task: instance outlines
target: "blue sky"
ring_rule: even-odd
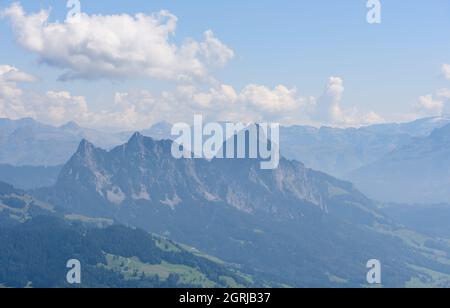
[[[83,13],[108,15],[125,13],[132,15],[140,12],[148,14],[165,9],[178,17],[176,35],[170,39],[175,44],[181,44],[187,37],[201,42],[204,31],[211,29],[216,37],[234,51],[234,56],[224,67],[211,69],[209,73],[219,82],[234,87],[238,92],[250,84],[261,85],[271,89],[278,85],[297,90],[299,96],[313,96],[319,98],[324,94],[329,76],[338,76],[344,81],[345,92],[340,102],[342,108],[356,108],[361,112],[374,111],[386,120],[397,119],[414,112],[413,107],[420,96],[432,94],[439,89],[449,87],[450,81],[443,77],[440,70],[442,65],[450,62],[450,0],[410,1],[382,0],[382,24],[372,26],[366,22],[366,0],[333,1],[329,0],[302,1],[282,0],[213,1],[185,0],[159,1],[121,1],[111,0],[81,1]],[[19,45],[7,17],[0,20],[0,64],[13,66],[39,78],[38,82],[23,84],[22,88],[38,92],[55,91],[66,91],[78,96],[84,96],[90,108],[94,111],[106,109],[114,98],[114,93],[145,89],[152,92],[170,91],[180,85],[177,81],[154,78],[133,78],[57,81],[64,69],[40,63],[38,54]],[[65,1],[20,1],[26,13],[30,13],[51,7],[50,22],[64,21],[67,10]],[[8,7],[13,1],[0,1],[0,8]],[[203,81],[195,84],[199,87],[207,87]]]

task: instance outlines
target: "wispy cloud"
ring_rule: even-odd
[[[415,109],[417,113],[416,117],[427,116],[441,116],[450,112],[450,88],[443,88],[436,90],[433,94],[429,94],[419,97],[415,106]],[[441,67],[441,72],[442,76],[448,80],[450,80],[450,64],[443,64]]]

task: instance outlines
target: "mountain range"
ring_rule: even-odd
[[[326,127],[318,128],[302,126],[281,127],[280,146],[281,152],[286,158],[301,161],[306,167],[351,181],[365,194],[374,199],[387,202],[412,203],[431,203],[450,202],[450,195],[447,190],[449,174],[447,159],[448,138],[450,138],[450,130],[445,128],[450,124],[450,117],[435,117],[402,124],[383,124],[364,127],[343,129]],[[22,189],[34,189],[52,185],[56,182],[61,166],[67,162],[76,150],[81,140],[86,139],[91,141],[99,147],[108,150],[126,142],[132,136],[132,132],[109,132],[81,127],[74,122],[58,127],[43,124],[28,118],[19,120],[0,119],[0,179]],[[171,140],[171,125],[165,121],[140,132],[145,136],[149,136],[156,140]]]
[[[317,128],[306,126],[281,127],[281,151],[285,157],[301,161],[310,168],[337,176],[341,176],[370,163],[374,162],[390,152],[411,142],[412,138],[428,136],[434,129],[450,124],[450,118],[446,117],[420,119],[411,123],[397,124],[383,124],[364,127],[358,129],[354,128],[343,129],[327,127]],[[30,118],[18,120],[0,119],[0,164],[7,164],[15,166],[55,166],[65,164],[75,151],[82,138],[89,140],[101,148],[109,149],[126,142],[134,132],[110,132],[82,127],[73,122],[57,127],[40,123]],[[141,130],[141,134],[157,140],[172,139],[171,132],[171,124],[164,122],[153,125],[150,129]]]
[[[119,132],[104,132],[82,128],[73,123],[58,127],[47,126],[30,119],[0,121],[3,156],[10,165],[0,165],[0,181],[6,181],[26,190],[20,190],[0,182],[0,245],[7,248],[0,255],[0,286],[66,286],[61,274],[62,260],[75,253],[87,266],[89,286],[223,286],[366,287],[366,261],[379,258],[383,265],[383,285],[392,287],[415,286],[450,286],[450,277],[448,232],[441,222],[432,228],[433,213],[445,213],[447,208],[434,212],[429,208],[411,208],[406,205],[392,205],[381,207],[357,189],[370,192],[371,185],[360,185],[371,176],[396,169],[394,164],[385,169],[377,166],[361,178],[353,178],[357,186],[308,167],[315,164],[336,173],[344,173],[363,164],[357,173],[394,155],[399,155],[395,162],[400,165],[409,159],[428,158],[422,165],[429,168],[433,163],[443,165],[430,171],[445,177],[445,153],[450,134],[446,118],[429,118],[406,124],[388,124],[355,129],[297,127],[281,128],[281,151],[291,157],[281,159],[279,169],[262,171],[258,159],[174,159],[171,153],[170,123],[160,123],[141,133]],[[20,256],[40,254],[42,262],[54,262],[59,265],[36,273],[31,267],[34,261]],[[71,243],[61,252],[54,251],[60,242]],[[420,183],[418,174],[409,174],[409,181]],[[50,164],[59,160],[62,166],[45,167],[44,160]],[[301,163],[292,157],[305,158],[308,164]],[[18,252],[17,240],[26,243]],[[377,200],[385,200],[392,197],[386,194]],[[428,220],[423,220],[420,213],[427,213]],[[12,282],[6,277],[20,277]],[[10,157],[15,150],[19,155]],[[12,265],[9,260],[18,258]],[[142,247],[154,247],[143,251]],[[337,157],[354,158],[344,160]]]
[[[389,153],[373,163],[363,167],[349,174],[347,178],[357,184],[359,188],[371,197],[380,200],[403,203],[423,203],[428,204],[437,203],[450,202],[450,149],[450,124],[441,128],[434,130],[430,135],[423,137],[415,138],[409,143]]]
[[[106,133],[91,129],[83,128],[72,122],[60,127],[56,127],[40,123],[30,118],[20,119],[15,121],[6,119],[0,119],[0,163],[18,166],[55,166],[65,164],[76,149],[80,141],[84,138],[88,138],[100,146],[107,148],[119,143],[124,142],[116,134]]]
[[[284,156],[301,161],[311,168],[339,177],[345,177],[353,171],[370,164],[382,158],[391,152],[409,144],[417,137],[426,137],[434,130],[450,124],[450,117],[439,117],[435,118],[425,118],[413,122],[400,124],[381,124],[357,128],[351,128],[343,129],[327,127],[318,128],[303,126],[282,127],[281,132],[281,143],[280,147]]]
[[[69,213],[93,217],[111,219],[158,234],[199,249],[254,273],[263,280],[285,286],[308,287],[364,286],[366,282],[366,262],[371,259],[383,260],[384,285],[396,287],[422,284],[448,286],[450,269],[446,262],[449,251],[448,245],[407,230],[391,220],[371,201],[349,183],[307,168],[302,163],[282,158],[278,170],[259,170],[259,161],[250,159],[176,160],[171,155],[172,142],[168,140],[158,141],[135,133],[128,142],[109,150],[102,149],[83,139],[76,152],[63,168],[54,187],[34,191],[34,195],[45,202],[57,205]]]

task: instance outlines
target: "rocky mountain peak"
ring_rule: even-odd
[[[92,143],[85,139],[82,139],[78,147],[77,152],[79,154],[84,155],[92,152],[95,148],[95,147]]]
[[[128,143],[132,143],[136,142],[139,143],[143,143],[143,142],[145,138],[140,132],[135,132],[130,138],[128,142]]]

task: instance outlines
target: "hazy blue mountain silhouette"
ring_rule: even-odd
[[[80,141],[84,138],[88,138],[94,141],[101,147],[109,148],[127,140],[118,138],[115,134],[107,133],[91,129],[83,128],[72,122],[62,126],[58,127],[43,124],[30,118],[16,120],[0,119],[0,163],[21,166],[54,166],[66,163],[77,148]]]
[[[414,122],[402,124],[383,124],[370,126],[357,129],[352,128],[344,129],[323,127],[319,129],[306,126],[281,127],[281,151],[285,157],[303,162],[307,167],[337,176],[341,176],[361,167],[374,162],[390,152],[410,142],[412,138],[426,136],[434,129],[450,123],[447,117],[421,119]],[[15,166],[54,166],[66,163],[77,148],[82,139],[89,140],[101,148],[110,149],[127,141],[133,133],[127,132],[106,131],[84,128],[73,122],[57,127],[43,124],[28,118],[19,120],[0,119],[0,164],[7,164]],[[171,139],[171,124],[162,122],[140,132],[144,135],[157,140]]]
[[[401,124],[381,124],[358,128],[351,128],[343,129],[326,127],[318,128],[303,126],[282,127],[281,132],[281,148],[284,156],[301,161],[310,168],[340,177],[344,176],[353,171],[374,162],[388,154],[410,143],[414,138],[428,136],[434,129],[442,127],[450,123],[450,117],[437,117],[421,119],[413,122]]]
[[[348,178],[355,182],[363,191],[372,197],[380,200],[409,203],[429,203],[450,202],[450,124],[432,132],[429,136],[415,139],[408,144],[390,153],[381,159],[370,165],[361,168],[350,174]]]

